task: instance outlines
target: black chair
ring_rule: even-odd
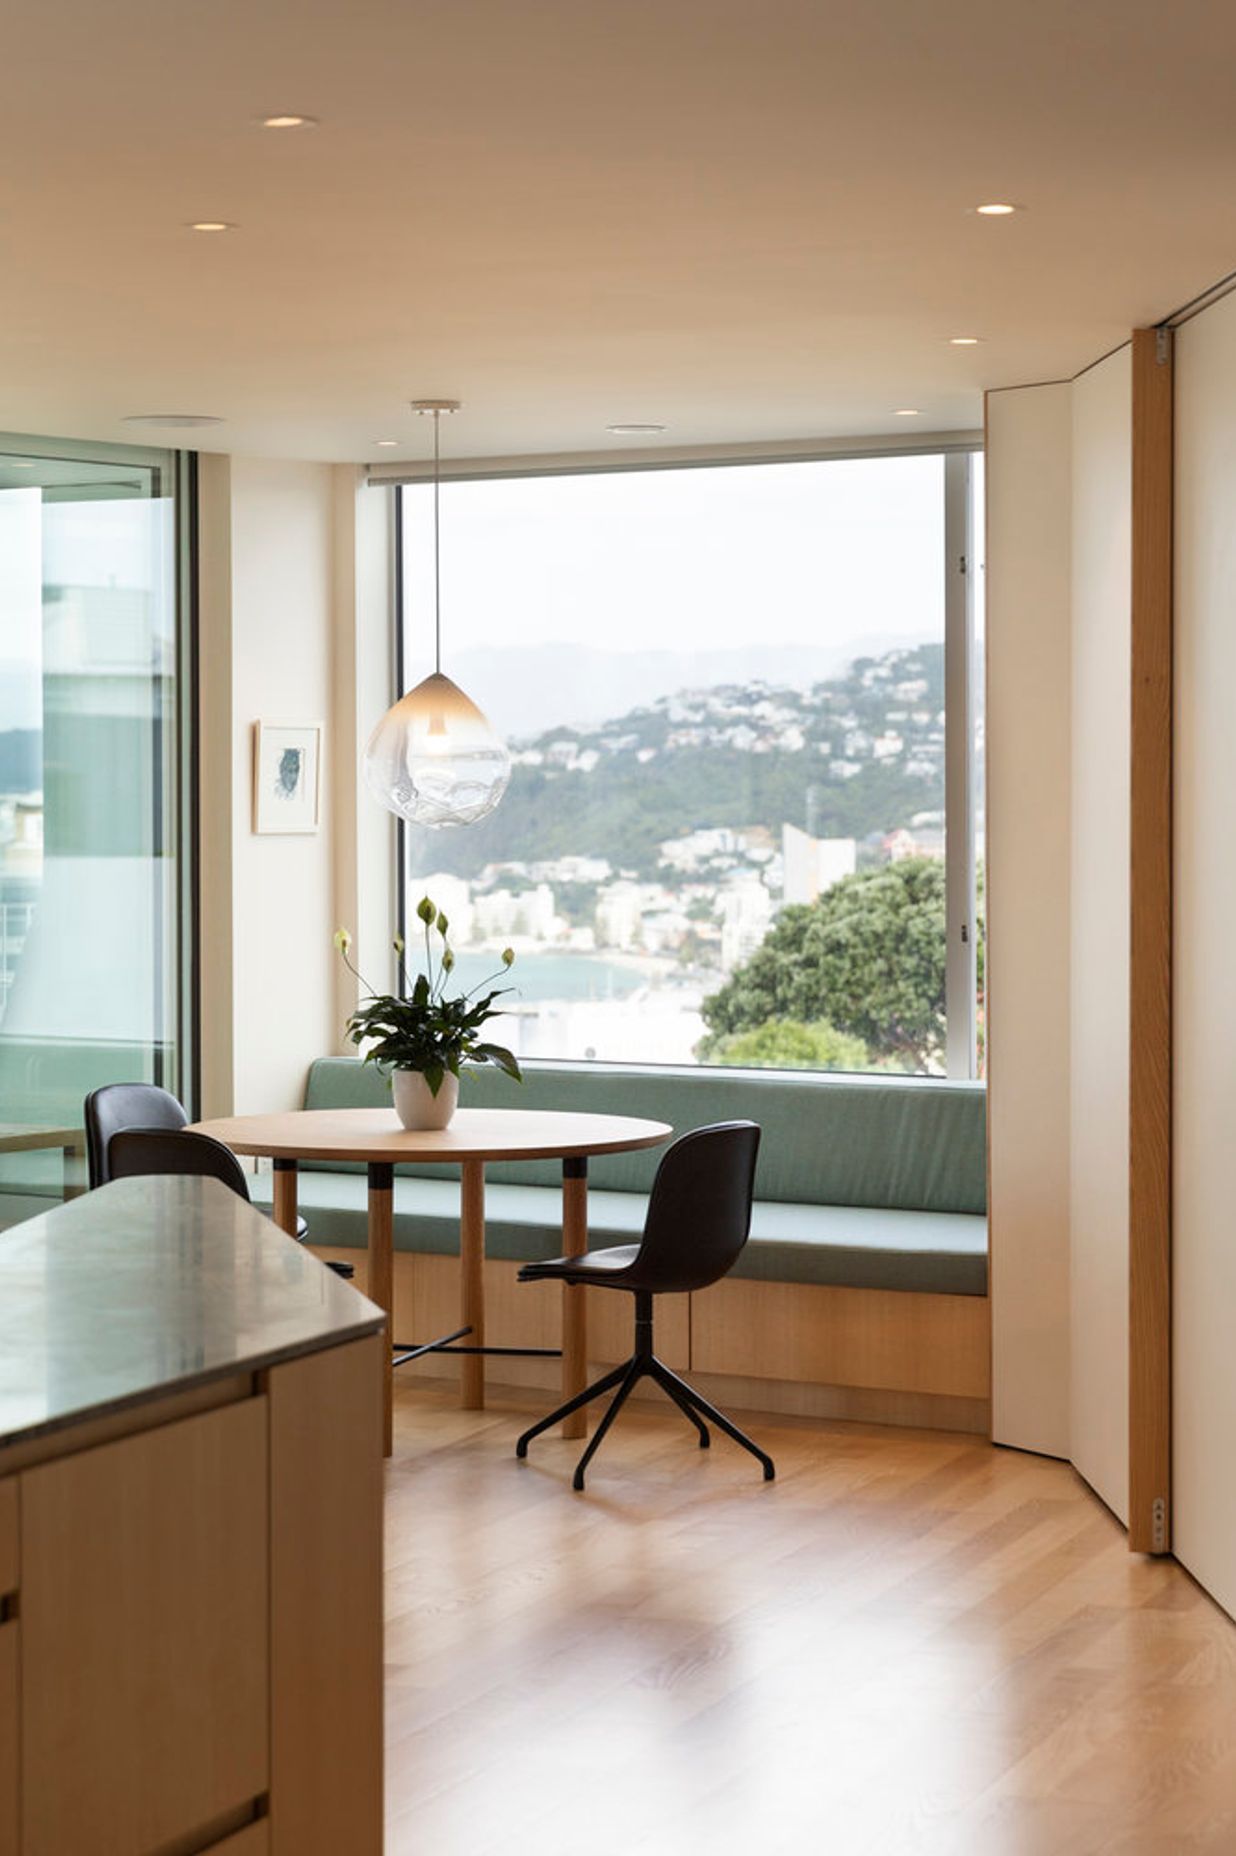
[[[247,1178],[237,1158],[227,1146],[210,1136],[186,1130],[128,1128],[116,1131],[109,1142],[109,1171],[111,1180],[150,1176],[185,1175],[218,1179],[240,1197],[249,1201]]]
[[[774,1461],[727,1418],[656,1357],[653,1347],[653,1303],[657,1293],[690,1293],[711,1286],[732,1268],[748,1239],[760,1128],[752,1122],[731,1122],[698,1129],[679,1138],[666,1150],[655,1176],[641,1242],[521,1267],[519,1281],[557,1280],[572,1285],[626,1290],[635,1296],[635,1350],[632,1357],[526,1431],[517,1441],[516,1456],[524,1458],[531,1440],[603,1393],[618,1388],[574,1472],[573,1487],[583,1491],[587,1466],[635,1385],[643,1378],[653,1378],[696,1428],[701,1448],[710,1447],[707,1419],[762,1462],[765,1481],[775,1477]]]
[[[212,1137],[186,1128],[117,1129],[109,1139],[107,1161],[110,1179],[176,1175],[216,1178],[247,1202],[250,1198],[246,1174],[230,1148]],[[346,1280],[355,1273],[352,1263],[330,1261],[326,1266]]]
[[[157,1085],[118,1083],[97,1088],[86,1097],[84,1108],[89,1184],[92,1189],[109,1182],[112,1177],[110,1165],[110,1144],[114,1135],[128,1129],[183,1131],[189,1119],[181,1103],[169,1092]]]
[[[188,1118],[183,1106],[169,1091],[152,1084],[120,1083],[99,1087],[86,1097],[84,1106],[89,1182],[92,1189],[117,1177],[167,1173],[197,1173],[219,1178],[248,1201],[250,1196],[244,1172],[232,1152],[210,1137],[191,1135],[189,1147],[170,1143],[161,1153],[146,1142],[127,1148],[123,1175],[117,1171],[115,1155],[119,1138],[130,1133],[174,1135],[186,1133]],[[329,1265],[340,1277],[351,1278],[355,1271],[350,1263]],[[211,1148],[227,1158],[230,1168],[224,1168],[222,1162],[202,1159]],[[308,1238],[308,1225],[298,1216],[296,1238],[301,1243]],[[179,1163],[157,1164],[153,1161],[179,1155]]]

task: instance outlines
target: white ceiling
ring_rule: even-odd
[[[456,395],[466,402],[448,437],[456,456],[597,449],[609,421],[660,420],[675,445],[960,428],[980,422],[982,388],[1068,375],[1236,265],[1236,8],[1202,0],[799,0],[61,0],[10,8],[0,58],[0,429],[150,442],[123,415],[167,411],[217,414],[228,423],[183,442],[270,455],[391,461],[423,455],[429,433],[405,408],[410,396]],[[280,109],[313,113],[317,129],[271,133],[255,119]],[[966,210],[988,198],[1024,202],[1026,213],[989,221]],[[237,222],[228,235],[193,235],[184,222],[208,216]],[[984,345],[955,350],[947,338],[973,332]]]

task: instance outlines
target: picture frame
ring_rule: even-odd
[[[253,832],[264,835],[304,834],[316,832],[319,828],[322,725],[257,721],[254,725],[253,784]]]

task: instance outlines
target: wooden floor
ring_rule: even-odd
[[[544,1439],[521,1465],[511,1449],[530,1395],[498,1394],[496,1410],[463,1415],[447,1390],[419,1383],[398,1389],[388,1505],[388,1850],[391,1856],[780,1856],[1178,1856],[1236,1852],[1236,1628],[1174,1564],[1130,1557],[1120,1528],[1068,1467],[952,1435],[780,1419],[751,1423],[778,1461],[778,1481],[764,1485],[755,1462],[721,1439],[705,1454],[677,1414],[628,1409],[596,1459],[587,1496],[568,1486],[578,1446]]]

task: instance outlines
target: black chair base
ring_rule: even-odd
[[[591,1401],[616,1388],[616,1392],[574,1471],[573,1488],[583,1492],[587,1468],[614,1420],[637,1383],[646,1377],[654,1380],[696,1428],[701,1449],[710,1447],[710,1434],[704,1420],[708,1420],[762,1463],[765,1482],[775,1479],[775,1463],[747,1435],[660,1360],[643,1342],[645,1325],[650,1339],[651,1321],[650,1316],[637,1320],[637,1351],[626,1364],[617,1367],[524,1432],[516,1443],[516,1456],[525,1459],[530,1441]]]

